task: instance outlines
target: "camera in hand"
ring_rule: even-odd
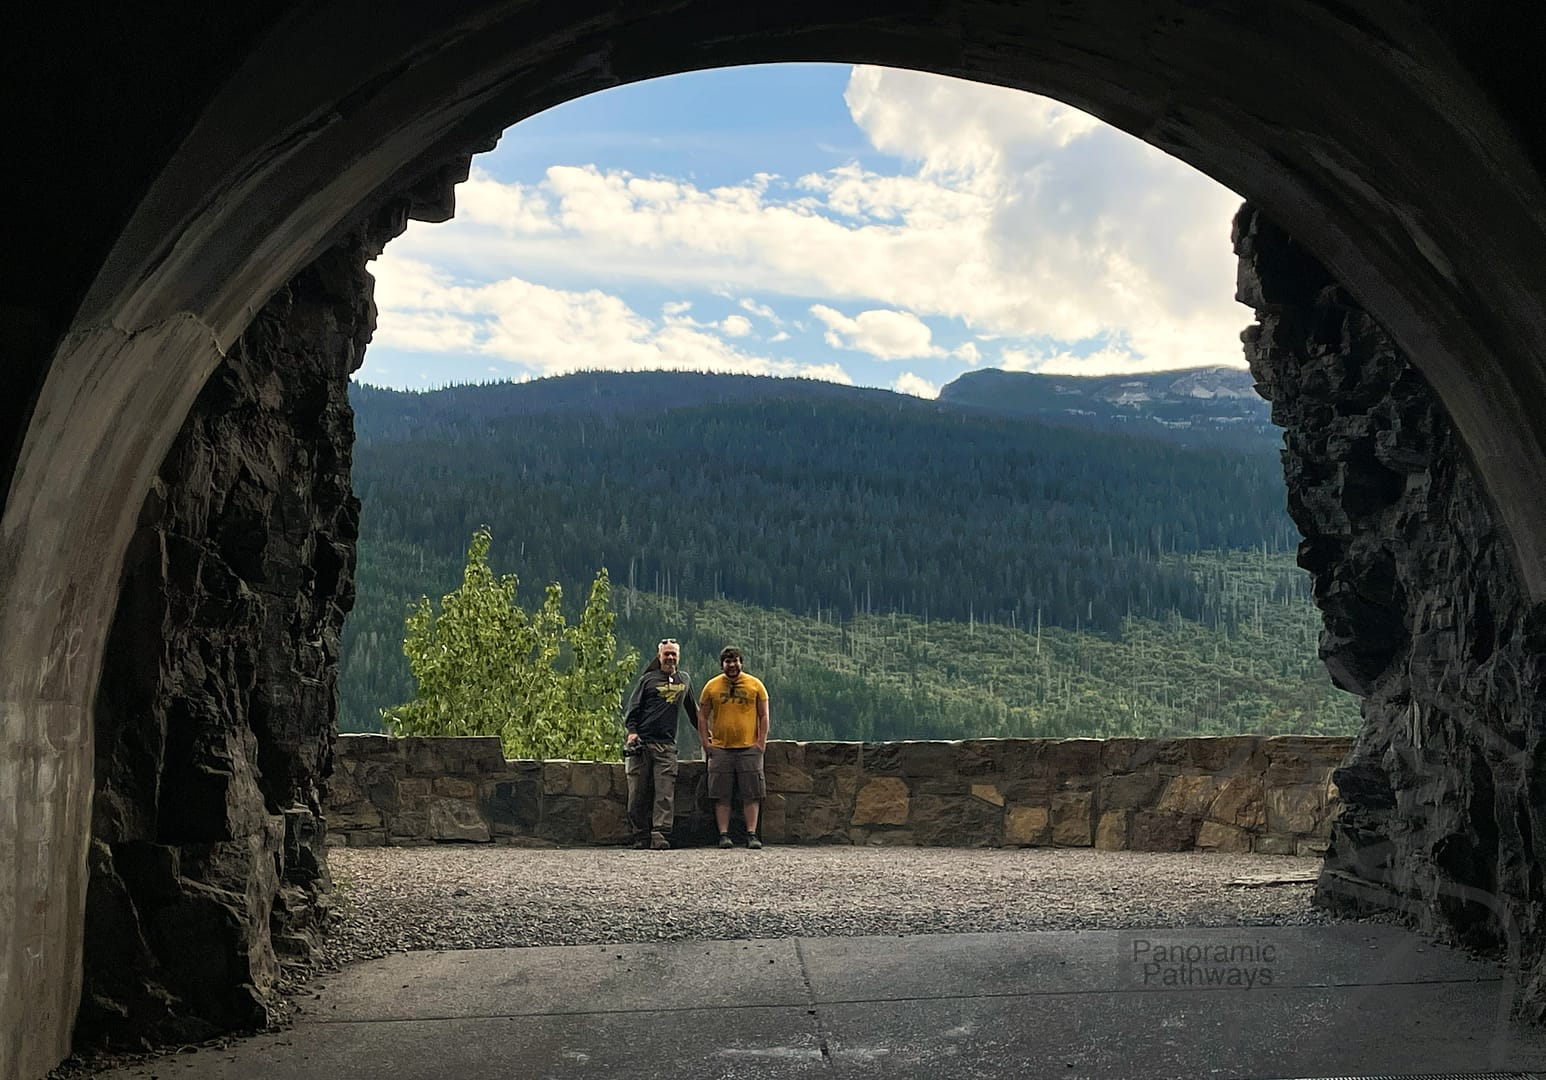
[[[625,739],[623,750],[623,757],[629,757],[638,756],[644,752],[644,744],[642,739],[631,743]]]

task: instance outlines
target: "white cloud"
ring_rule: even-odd
[[[378,294],[389,298],[392,304],[383,306],[375,339],[377,345],[423,353],[473,353],[509,363],[519,373],[550,375],[586,369],[636,370],[675,369],[792,376],[820,372],[811,376],[851,382],[840,367],[803,365],[793,360],[746,354],[683,316],[664,316],[658,323],[637,314],[620,298],[597,290],[563,291],[512,277],[484,285],[459,284],[426,266],[388,251],[375,262]]]
[[[811,307],[811,312],[828,327],[825,339],[830,346],[865,352],[880,359],[898,359],[938,355],[939,351],[931,345],[932,331],[922,320],[907,312],[878,309],[863,311],[851,319],[830,307],[818,304]]]
[[[742,298],[739,302],[740,307],[750,313],[765,319],[777,325],[782,325],[774,310],[769,306],[761,304],[750,298]]]
[[[673,301],[662,304],[662,314],[668,317],[673,317],[685,315],[691,308],[693,304],[689,301]]]
[[[467,180],[456,187],[456,220],[493,227],[506,235],[524,235],[555,232],[557,228],[547,197],[541,190],[499,183],[479,168],[473,167]]]
[[[725,318],[719,325],[721,330],[730,337],[744,337],[750,334],[752,330],[752,323],[743,316],[732,315]]]
[[[540,184],[500,184],[478,170],[458,191],[459,216],[442,226],[412,228],[392,250],[461,278],[591,281],[616,289],[631,281],[730,296],[782,296],[866,308],[844,323],[823,319],[830,340],[884,359],[940,355],[923,317],[956,319],[981,340],[1060,342],[1069,347],[1032,356],[1037,364],[1080,364],[1074,343],[1120,339],[1125,349],[1103,360],[1151,368],[1243,363],[1237,334],[1250,317],[1232,301],[1235,269],[1228,229],[1239,198],[1181,163],[1067,106],[1023,93],[915,72],[855,67],[845,96],[853,117],[875,148],[908,163],[899,175],[884,175],[857,163],[788,181],[764,172],[739,183],[704,189],[679,178],[638,176],[586,166],[553,166]],[[435,339],[458,331],[426,309],[393,331],[400,340]],[[714,330],[689,320],[685,300],[662,309],[685,330]],[[739,308],[781,327],[771,307],[744,297]],[[962,345],[951,355],[970,364],[980,357]],[[727,318],[718,331],[735,335]]]
[[[767,340],[770,344],[775,343],[780,343],[790,339],[790,335],[784,331],[780,331]]]
[[[975,343],[969,341],[962,344],[949,353],[953,357],[962,360],[971,365],[976,365],[980,360],[980,351]]]
[[[443,312],[394,309],[383,320],[388,327],[383,331],[379,324],[372,343],[414,352],[451,352],[471,350],[475,345],[477,338],[477,328],[460,315]]]
[[[803,377],[849,385],[853,385],[853,380],[839,364],[833,363],[819,365],[809,364],[800,367],[796,373]]]
[[[1000,351],[999,366],[1005,370],[1038,372],[1043,374],[1094,375],[1126,374],[1156,369],[1145,358],[1130,351],[1115,347],[1108,347],[1082,355],[1067,350],[1047,351],[1032,351],[1010,348]]]
[[[939,390],[937,385],[911,372],[905,372],[896,379],[892,387],[896,392],[931,399],[937,398]]]

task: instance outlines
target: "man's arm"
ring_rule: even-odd
[[[684,706],[687,717],[695,730],[699,728],[699,712],[696,698],[692,691],[691,683],[689,678],[687,687],[684,692],[685,697]]]
[[[637,727],[642,709],[643,693],[645,679],[642,675],[637,681],[625,709],[625,729],[627,733],[625,741],[631,744],[639,739]]]
[[[706,754],[712,743],[712,720],[714,708],[711,700],[706,695],[698,703],[698,736]]]
[[[759,698],[756,705],[757,716],[756,737],[755,743],[759,751],[765,751],[770,725],[769,701],[765,692]]]

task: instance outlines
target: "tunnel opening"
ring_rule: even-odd
[[[1081,678],[1105,667],[1130,691],[1161,676],[1169,625],[1206,625],[1216,638],[1178,650],[1239,651],[1231,634],[1293,638],[1305,648],[1267,663],[1298,670],[1313,649],[1314,621],[1281,622],[1278,610],[1303,601],[1275,461],[1277,438],[1251,388],[1234,341],[1244,314],[1229,300],[1235,268],[1222,231],[1235,197],[1163,167],[1164,158],[1069,109],[994,89],[858,68],[852,78],[824,76],[834,100],[847,88],[875,146],[910,161],[903,170],[830,152],[821,171],[760,158],[725,131],[687,157],[695,175],[640,167],[640,145],[660,146],[640,106],[592,104],[518,125],[464,186],[456,222],[411,232],[377,260],[386,311],[359,381],[392,384],[356,390],[365,535],[361,573],[373,578],[345,632],[344,730],[375,730],[381,704],[412,694],[398,647],[402,605],[453,586],[470,531],[491,524],[503,564],[519,570],[533,602],[551,579],[576,597],[605,562],[632,644],[647,656],[657,635],[633,609],[667,603],[672,627],[695,625],[707,600],[779,609],[797,618],[783,634],[834,636],[824,647],[833,676],[891,678],[886,656],[962,623],[955,664],[969,684],[993,673],[964,670],[991,634],[1034,631],[1024,655],[1077,652],[1058,635],[1091,631],[1120,644],[1127,617],[1158,641],[1146,655],[1072,657]],[[1061,670],[999,672],[999,683],[1036,679],[1039,709],[998,725],[938,723],[887,700],[885,737],[1217,733],[1261,730],[1221,689],[1249,676],[1224,664],[1207,692],[1151,690],[1115,712],[1174,711],[1125,726],[1043,714],[1087,692]],[[720,468],[770,500],[760,542],[726,551],[725,523],[677,536],[651,505],[674,499],[712,517]],[[729,377],[585,374],[530,387],[466,387],[424,395],[400,392],[436,382],[549,376],[611,366],[817,376],[827,383],[765,385]],[[933,385],[974,366],[995,367],[931,409],[905,398],[892,406],[833,384],[851,379],[846,364],[867,384]],[[563,125],[604,125],[626,115],[631,156],[536,158],[577,140]],[[873,117],[885,79],[919,125],[939,129],[933,151],[895,145],[895,116]],[[725,112],[732,91],[647,90],[649,83],[601,96]],[[1143,475],[1101,456],[1098,431],[1150,439],[1159,462]],[[1035,394],[1020,420],[1062,428],[1078,447],[1058,447],[1056,436],[1009,442],[1018,414],[994,408],[995,398]],[[1226,387],[1214,371],[1172,375],[1163,388],[1122,380],[1122,369],[1205,365],[1219,359],[1235,365]],[[812,719],[821,703],[800,701],[799,738],[879,738],[871,728]],[[1166,478],[1211,468],[1228,496],[1202,506],[1193,490],[1165,493]],[[827,282],[820,264],[877,264],[867,247],[888,257],[889,282],[855,286],[841,269]],[[898,463],[873,478],[843,427],[860,427]],[[1072,371],[1084,364],[1106,371],[1107,383],[1009,374],[996,367]],[[669,418],[690,407],[723,409],[719,428]],[[1063,165],[1049,144],[1083,136],[1094,146]],[[1271,731],[1313,731],[1283,699]],[[966,281],[1002,277],[991,298],[964,297]],[[816,132],[826,144],[861,135],[845,109],[846,128]],[[943,687],[955,676],[928,665],[912,682]],[[1175,293],[1207,278],[1212,308]],[[1204,564],[1198,552],[1236,548],[1240,558]],[[759,451],[742,452],[726,433],[740,425]],[[955,133],[998,125],[1000,143]],[[748,75],[760,96],[776,96],[766,74]],[[985,437],[940,417],[979,418]],[[1036,514],[1012,486],[1036,486]],[[953,250],[966,268],[929,264]],[[1156,248],[1185,251],[1161,268]],[[920,121],[915,96],[941,118]],[[714,172],[719,157],[734,160],[734,175]],[[1077,225],[1028,225],[1061,214]],[[781,416],[748,411],[777,400]]]
[[[384,625],[353,630],[356,635],[371,634],[393,653],[401,630],[401,610],[420,591],[433,595],[449,588],[457,574],[448,553],[459,553],[460,532],[470,521],[500,520],[501,506],[472,504],[501,490],[513,506],[533,504],[534,494],[515,480],[513,487],[499,477],[494,459],[473,461],[470,473],[480,482],[467,486],[454,480],[451,466],[433,456],[432,448],[445,447],[452,459],[474,453],[469,447],[497,420],[471,400],[475,387],[448,393],[467,400],[469,421],[438,428],[432,422],[411,425],[424,428],[426,441],[398,447],[397,456],[367,467],[361,476],[367,505],[362,517],[348,492],[348,469],[351,452],[357,460],[362,450],[351,445],[343,387],[348,376],[365,358],[364,342],[374,330],[363,260],[381,247],[373,239],[349,244],[330,260],[309,270],[274,298],[205,390],[194,416],[208,416],[209,433],[185,430],[179,448],[162,468],[164,487],[187,489],[199,496],[176,515],[169,510],[170,493],[158,493],[148,503],[138,547],[151,557],[143,576],[154,579],[156,564],[164,567],[166,582],[178,582],[190,593],[183,613],[168,613],[163,622],[188,635],[186,652],[174,644],[164,654],[189,667],[167,671],[161,691],[169,697],[161,822],[148,836],[98,835],[95,887],[107,899],[107,912],[92,907],[92,924],[120,929],[137,921],[145,925],[164,920],[154,890],[168,890],[167,880],[123,883],[111,866],[129,842],[177,846],[179,840],[238,845],[246,836],[262,833],[262,844],[272,852],[273,872],[260,860],[244,876],[220,880],[220,898],[210,907],[227,917],[216,923],[207,941],[184,934],[145,930],[147,952],[179,954],[192,942],[191,956],[234,948],[247,976],[228,980],[232,985],[223,994],[189,982],[175,961],[154,960],[147,985],[143,974],[97,953],[88,941],[86,999],[91,1008],[83,1014],[83,1032],[120,1040],[145,1036],[144,1004],[135,998],[167,996],[201,1004],[188,1015],[173,1008],[162,1036],[186,1037],[231,1026],[250,1026],[261,1001],[282,985],[277,960],[288,960],[299,968],[315,955],[330,888],[320,817],[331,817],[335,840],[369,833],[318,803],[332,767],[323,735],[333,727],[330,660],[347,653],[347,638],[339,638],[341,617],[354,604],[358,587],[345,572],[358,521],[371,521],[371,496],[398,521],[433,528],[446,517],[455,535],[443,535],[433,544],[426,535],[403,547],[409,533],[395,539],[411,570],[408,590],[367,559],[359,570],[373,588],[365,597],[378,610],[392,614]],[[1068,777],[1047,777],[1040,781],[1010,769],[1004,777],[984,776],[985,783],[957,785],[991,793],[961,801],[972,813],[940,805],[939,820],[914,826],[921,842],[980,844],[994,841],[1175,850],[1193,845],[1201,832],[1215,849],[1236,848],[1247,831],[1233,821],[1211,821],[1211,806],[1238,803],[1243,818],[1265,826],[1268,810],[1251,796],[1232,790],[1227,772],[1199,781],[1182,767],[1185,752],[1171,774],[1125,774],[1103,782],[1099,798],[1093,793],[1054,796],[1051,790]],[[984,649],[990,637],[1013,637],[1009,649],[1041,656],[1045,630],[1047,654],[1062,649],[1060,619],[1049,609],[1046,627],[1016,606],[974,608],[966,621],[941,602],[955,586],[910,610],[898,587],[907,577],[927,568],[928,556],[902,554],[902,572],[876,595],[872,582],[863,587],[864,602],[850,589],[846,601],[822,594],[803,595],[787,605],[806,604],[805,619],[783,633],[838,634],[838,649],[859,660],[866,625],[873,640],[868,663],[880,662],[884,676],[884,652],[899,648],[912,656],[911,685],[917,686],[919,657],[928,657],[930,625],[936,638],[943,632],[964,631],[963,648]],[[1194,711],[1191,723],[1163,726],[1112,725],[1110,712],[1141,712],[1139,700],[1113,701],[1094,709],[1103,715],[1098,727],[1081,727],[1077,719],[1036,723],[1033,711],[1002,703],[1003,722],[991,728],[932,725],[928,713],[940,707],[927,695],[909,701],[915,710],[910,719],[887,716],[882,724],[839,727],[832,718],[813,720],[781,696],[780,704],[794,715],[782,724],[790,738],[877,743],[887,739],[1246,734],[1244,713],[1228,719],[1214,714],[1208,725],[1194,714],[1205,706],[1201,697],[1168,703],[1176,715]],[[876,807],[883,796],[922,804],[937,798],[950,781],[922,777],[921,786],[899,754],[880,745],[865,752],[867,788],[859,792],[855,776],[817,776],[807,785],[795,778],[795,787],[828,785],[836,790],[847,784],[862,805],[834,811],[814,798],[819,792],[778,793],[778,840],[854,842],[852,822],[868,822],[868,835],[860,842],[896,843],[910,834],[908,817],[897,820],[895,806]],[[654,588],[640,589],[632,566],[619,591],[625,627],[638,641],[653,641],[663,628],[682,634],[702,658],[714,650],[704,642],[736,633],[727,625],[713,625],[703,605],[735,600],[735,586],[723,580],[727,567],[695,575],[715,583],[712,595],[694,596],[691,573],[684,587],[682,561],[645,562],[653,553],[649,545],[623,552],[656,578]],[[429,777],[434,805],[428,808],[410,789],[425,781],[394,778],[371,765],[332,782],[373,793],[378,823],[386,816],[388,833],[420,815],[426,827],[442,829],[441,838],[475,839],[479,824],[440,796],[460,781]],[[574,577],[546,569],[557,566],[561,555],[603,562],[608,545],[618,545],[624,538],[606,534],[598,541],[578,545],[567,526],[561,530],[545,518],[539,523],[526,514],[508,522],[510,532],[523,537],[531,563],[515,565],[527,582],[540,587],[547,577]],[[1191,533],[1163,517],[1138,524],[1120,545],[1107,533],[1108,546],[1132,547],[1141,560],[1160,560],[1193,542],[1197,518],[1233,516],[1233,510],[1194,511]],[[1217,661],[1217,649],[1228,648],[1232,620],[1238,645],[1241,633],[1255,619],[1253,638],[1259,642],[1280,631],[1262,626],[1261,606],[1305,602],[1304,588],[1259,595],[1244,604],[1255,611],[1245,615],[1239,603],[1201,607],[1195,615],[1215,618],[1221,641],[1212,644]],[[766,630],[744,642],[754,657],[779,661],[761,669],[776,689],[810,677],[812,657],[781,655]],[[611,483],[615,488],[630,481],[628,468],[606,454],[603,429],[615,420],[580,415],[579,452],[602,460],[601,490]],[[387,490],[417,469],[427,469],[437,496],[450,496],[454,505],[448,513],[417,505],[412,497],[393,501]],[[989,472],[1021,468],[1030,483],[1035,475],[1035,454],[1026,456],[1023,447],[986,445],[980,451],[969,450],[956,465],[981,457]],[[807,408],[815,415],[837,407],[818,398],[776,406],[773,417],[731,416],[730,423],[774,424],[770,437],[783,431],[779,425],[797,425]],[[111,790],[121,723],[105,712],[99,721],[99,786]],[[172,720],[188,714],[185,697],[198,679],[210,707],[225,713],[225,719],[182,730]],[[416,402],[391,398],[366,416],[366,451],[376,442],[391,444],[392,435],[381,426],[394,413],[408,413]],[[1162,658],[1158,650],[1124,659],[1124,670],[1110,680],[1120,685],[1150,680],[1174,655]],[[1204,752],[1241,771],[1272,768],[1254,743]],[[1081,435],[1077,426],[1055,435],[1035,452],[1045,457],[1059,438],[1080,440],[1078,448],[1061,456],[1065,463],[1088,456],[1103,436]],[[884,433],[893,443],[928,443],[934,439],[962,438],[929,420],[919,429]],[[1102,606],[1114,609],[1098,621],[1098,629],[1118,641],[1137,624],[1127,625],[1135,613],[1129,598],[1127,616],[1119,617],[1110,598],[1102,597]],[[521,453],[553,452],[565,423],[551,431],[527,416],[525,423],[539,428]],[[776,464],[773,471],[794,475],[794,488],[807,494],[818,460],[795,465]],[[1017,427],[1028,421],[967,412],[954,422],[960,426]],[[1275,837],[1281,846],[1270,849],[1302,857],[1315,848],[1316,840]],[[1075,635],[1083,617],[1094,618],[1094,600],[1072,597],[1063,607],[1072,610]],[[979,676],[963,667],[927,671],[923,681],[955,679],[971,682]],[[1298,646],[1307,658],[1313,654],[1313,620],[1294,622]],[[832,695],[851,702],[875,691],[861,676]],[[817,458],[830,454],[833,424],[829,421],[818,437],[794,439],[817,449]],[[519,781],[502,797],[511,803],[502,812],[519,819],[533,811],[521,802]],[[634,512],[634,528],[649,530],[650,537],[665,536],[662,520],[651,520],[646,512]],[[243,799],[251,803],[254,782],[263,796],[263,814],[240,821]],[[678,831],[676,840],[707,828],[702,807],[684,808],[684,820],[695,816],[694,827]],[[1075,655],[1071,669],[1094,676],[1104,658]],[[1170,623],[1181,626],[1181,611],[1148,613],[1151,626],[1162,629]],[[1269,546],[1283,548],[1285,521],[1276,535],[1261,537],[1260,561],[1266,567]],[[1049,680],[1066,704],[1075,692],[1072,673]],[[1326,791],[1313,791],[1314,833],[1329,808]],[[1301,797],[1325,777],[1312,781],[1313,768],[1283,797]],[[234,633],[220,651],[212,651],[205,639],[218,627]],[[139,638],[144,618],[119,621],[125,641]],[[191,799],[184,790],[191,781],[217,788],[209,798]],[[1152,805],[1139,812],[1122,801],[1141,788]],[[1160,473],[1178,468],[1159,442],[1147,443],[1162,459]],[[252,907],[254,897],[272,896],[272,908],[266,920]],[[553,476],[573,478],[578,459],[555,465]],[[682,455],[643,453],[641,469]],[[1240,470],[1234,458],[1210,464],[1224,476]],[[289,475],[312,476],[310,491],[299,493]],[[532,529],[547,530],[561,541],[544,547]],[[200,526],[208,528],[209,540],[204,544],[185,536]],[[444,581],[424,580],[426,562],[443,573]],[[221,465],[219,446],[244,447]],[[786,780],[800,776],[803,765],[781,765]],[[282,658],[260,643],[278,640],[281,652],[301,649]],[[767,485],[754,466],[741,477],[748,482]],[[800,531],[812,538],[826,527],[817,520]],[[1226,573],[1221,567],[1188,568],[1187,574]],[[1300,730],[1297,720],[1279,720],[1281,732]],[[253,594],[272,594],[276,607],[254,601]],[[178,827],[213,831],[179,837]],[[946,481],[943,475],[925,477],[925,488]],[[900,509],[890,528],[915,515]],[[721,463],[728,446],[718,446],[709,453]],[[1217,713],[1223,700],[1216,685],[1211,707]],[[846,462],[849,469],[869,452],[861,450]],[[623,442],[640,439],[641,431],[627,430]],[[733,412],[737,405],[720,401],[713,408]],[[172,873],[186,881],[196,880],[179,867]],[[121,695],[103,694],[104,704],[122,700]],[[1222,247],[1223,220],[1213,223]],[[1124,395],[1122,408],[1137,391],[1117,389]],[[1218,427],[1224,432],[1236,418],[1233,413]],[[744,612],[731,612],[732,625],[746,617]],[[243,870],[238,859],[231,859],[226,869]],[[506,447],[496,449],[494,457],[512,456]],[[445,207],[450,201],[443,193],[433,201]],[[1040,703],[1051,709],[1046,685]],[[896,635],[897,616],[903,617],[902,636]],[[855,419],[847,416],[836,422],[846,428]],[[235,995],[233,1005],[222,1004],[224,994]],[[999,791],[1000,783],[1027,789]],[[275,468],[273,461],[282,455],[286,468]],[[761,599],[778,605],[777,592]],[[961,513],[974,501],[970,494],[958,511]],[[1287,557],[1271,554],[1274,567]],[[375,523],[387,533],[385,515]],[[1286,803],[1272,811],[1291,814]],[[1066,518],[1067,506],[1052,504]],[[881,528],[873,521],[861,533]],[[683,745],[691,745],[692,736],[681,735]],[[118,907],[130,895],[128,911]],[[283,820],[282,833],[271,822]],[[398,697],[410,688],[397,685]]]
[[[967,4],[981,21],[879,20],[836,10],[821,28],[724,26],[688,5],[662,25],[654,12],[593,27],[581,41],[567,27],[537,35],[480,15],[509,35],[384,20],[347,50],[330,10],[282,22],[261,42],[224,42],[244,63],[239,91],[188,100],[203,119],[173,117],[155,145],[183,145],[145,188],[102,177],[117,234],[88,244],[110,255],[80,260],[65,296],[92,282],[71,326],[56,319],[33,339],[60,342],[40,384],[8,484],[0,625],[8,716],[5,766],[19,822],[4,838],[23,884],[5,978],[6,1069],[30,1076],[63,1053],[77,992],[92,707],[120,562],[149,480],[203,379],[248,324],[254,307],[406,182],[418,183],[479,134],[593,85],[700,66],[717,48],[720,61],[847,54],[1054,91],[1172,149],[1252,196],[1323,260],[1409,350],[1454,419],[1452,459],[1479,476],[1452,485],[1449,506],[1428,519],[1477,525],[1470,563],[1436,554],[1424,568],[1455,595],[1447,604],[1415,591],[1412,645],[1377,698],[1409,743],[1421,743],[1443,716],[1500,718],[1483,740],[1509,795],[1497,801],[1509,843],[1542,833],[1513,823],[1537,820],[1539,619],[1539,432],[1520,404],[1538,398],[1541,319],[1533,301],[1541,218],[1535,174],[1520,166],[1520,139],[1477,87],[1494,83],[1460,64],[1442,27],[1409,10],[1379,16],[1381,38],[1410,48],[1399,62],[1370,39],[1370,24],[1317,9],[1302,27],[1233,24],[1213,37],[1209,14],[1188,10],[1172,34],[1144,35],[1153,12],[1027,30]],[[1343,851],[1345,891],[1389,906],[1404,896],[1434,914],[1430,830],[1463,831],[1463,793],[1424,799],[1445,752],[1392,756],[1379,737],[1366,737],[1358,755],[1373,789],[1390,780],[1357,820],[1371,844]],[[1499,852],[1501,904],[1519,914],[1527,982],[1539,962],[1538,852]],[[1501,641],[1475,680],[1445,674],[1450,641],[1466,632],[1470,591],[1496,590],[1487,633]],[[1280,79],[1308,52],[1340,77],[1290,95]],[[1384,450],[1407,455],[1409,420],[1424,407],[1415,394],[1400,402],[1403,422]],[[1374,137],[1360,125],[1376,111],[1341,108],[1352,100],[1377,103],[1391,123]],[[403,82],[379,81],[340,56],[384,62]],[[334,60],[298,80],[297,56]],[[375,88],[361,96],[338,93],[330,78]],[[293,135],[298,153],[274,155],[274,139]],[[328,103],[346,99],[360,112],[327,113]],[[1347,551],[1359,545],[1346,528],[1332,530]],[[413,212],[413,199],[393,203],[387,217]],[[452,103],[428,116],[423,101]],[[174,83],[174,65],[152,75]],[[1378,519],[1380,530],[1414,523]],[[103,85],[86,81],[81,101]]]

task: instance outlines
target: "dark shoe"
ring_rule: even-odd
[[[649,850],[651,846],[651,838],[648,836],[642,836],[635,840],[631,846],[637,850]]]
[[[653,850],[668,850],[671,846],[665,836],[659,833],[654,833],[648,843],[648,847]]]
[[[728,833],[721,833],[719,839],[718,846],[722,849],[728,849],[733,847],[733,843]]]
[[[747,847],[751,850],[760,850],[763,846],[761,840],[757,835],[753,834],[748,837]]]

